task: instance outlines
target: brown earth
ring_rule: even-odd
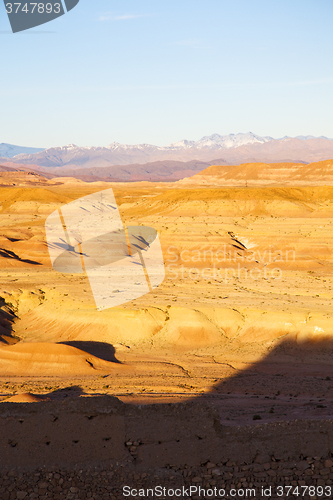
[[[294,415],[325,418],[330,414],[333,403],[332,321],[333,279],[332,229],[333,186],[237,187],[206,187],[150,183],[86,184],[81,181],[61,179],[49,180],[21,174],[14,181],[17,185],[0,187],[0,307],[0,399],[5,400],[21,393],[53,399],[79,391],[78,395],[105,394],[115,395],[124,401],[138,403],[180,401],[197,398],[213,401],[220,411],[222,419],[237,423],[251,422],[254,414],[259,413],[263,420],[289,419]],[[58,207],[82,196],[109,187],[113,188],[123,221],[127,225],[140,224],[154,227],[159,233],[166,265],[166,278],[160,287],[151,293],[122,306],[99,312],[95,307],[86,275],[65,275],[51,269],[45,238],[44,224],[47,216]],[[2,184],[14,178],[3,175]]]

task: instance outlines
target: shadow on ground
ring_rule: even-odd
[[[16,318],[13,311],[9,310],[8,306],[5,301],[1,296],[0,298],[0,342],[7,344],[13,344],[19,340],[12,336],[13,329],[13,325]]]
[[[69,341],[65,342],[61,342],[60,344],[71,346],[86,352],[99,358],[106,361],[117,363],[122,363],[115,357],[115,348],[110,344],[104,342],[86,341]]]
[[[300,343],[290,340],[284,340],[270,351],[263,359],[251,365],[246,370],[239,370],[233,377],[222,379],[212,387],[212,393],[232,394],[230,393],[265,395],[263,394],[297,396],[301,395],[308,396],[322,396],[333,397],[333,340],[324,340],[316,342],[306,342]]]

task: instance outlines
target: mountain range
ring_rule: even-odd
[[[8,167],[28,169],[64,176],[73,176],[87,180],[115,180],[119,181],[156,180],[177,180],[190,176],[212,164],[221,165],[238,165],[242,163],[264,162],[268,163],[283,162],[309,163],[333,158],[333,140],[325,137],[301,136],[293,138],[286,136],[278,140],[268,136],[262,137],[250,132],[245,134],[213,135],[204,137],[197,141],[183,140],[164,147],[147,144],[130,145],[113,143],[106,147],[80,147],[72,144],[43,150],[31,148],[35,151],[23,151],[13,156],[14,151],[20,151],[20,147],[6,144],[0,150],[0,164]]]
[[[49,148],[44,150],[22,151],[19,146],[11,146],[6,144],[4,148],[0,149],[0,158],[12,158],[14,162],[29,165],[36,165],[47,168],[59,168],[68,167],[72,168],[101,167],[113,165],[124,165],[132,163],[143,163],[166,160],[187,161],[195,159],[205,161],[216,157],[216,152],[253,144],[263,144],[275,139],[268,137],[261,137],[250,132],[246,134],[232,134],[223,136],[216,134],[204,137],[197,141],[183,140],[163,147],[146,144],[131,145],[114,142],[106,147],[81,147],[71,144],[65,146]]]
[[[20,154],[32,154],[44,151],[44,149],[42,148],[25,147],[13,145],[5,143],[0,143],[0,157],[7,158],[12,158]]]

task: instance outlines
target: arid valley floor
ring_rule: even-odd
[[[231,424],[252,423],[254,415],[264,421],[330,417],[333,409],[333,307],[333,186],[306,184],[306,178],[293,186],[265,185],[249,180],[246,186],[226,186],[210,176],[207,182],[194,178],[173,183],[86,183],[69,178],[48,179],[22,172],[0,174],[0,295],[1,299],[0,396],[2,401],[36,401],[104,394],[116,395],[121,401],[141,404],[198,400],[212,401],[219,409],[222,420]],[[161,286],[153,292],[122,306],[99,312],[95,308],[87,276],[62,274],[52,269],[49,259],[44,227],[46,217],[60,206],[78,198],[112,186],[124,225],[148,225],[158,230],[164,256],[166,276]]]

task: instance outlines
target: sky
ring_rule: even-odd
[[[223,135],[250,131],[259,135],[275,137],[308,135],[333,137],[333,0],[80,0],[79,4],[67,14],[39,27],[16,34],[12,34],[3,2],[0,3],[0,142],[43,148],[73,143],[79,146],[106,146],[113,142],[128,144],[148,143],[163,146],[184,139],[195,140],[214,133]]]

